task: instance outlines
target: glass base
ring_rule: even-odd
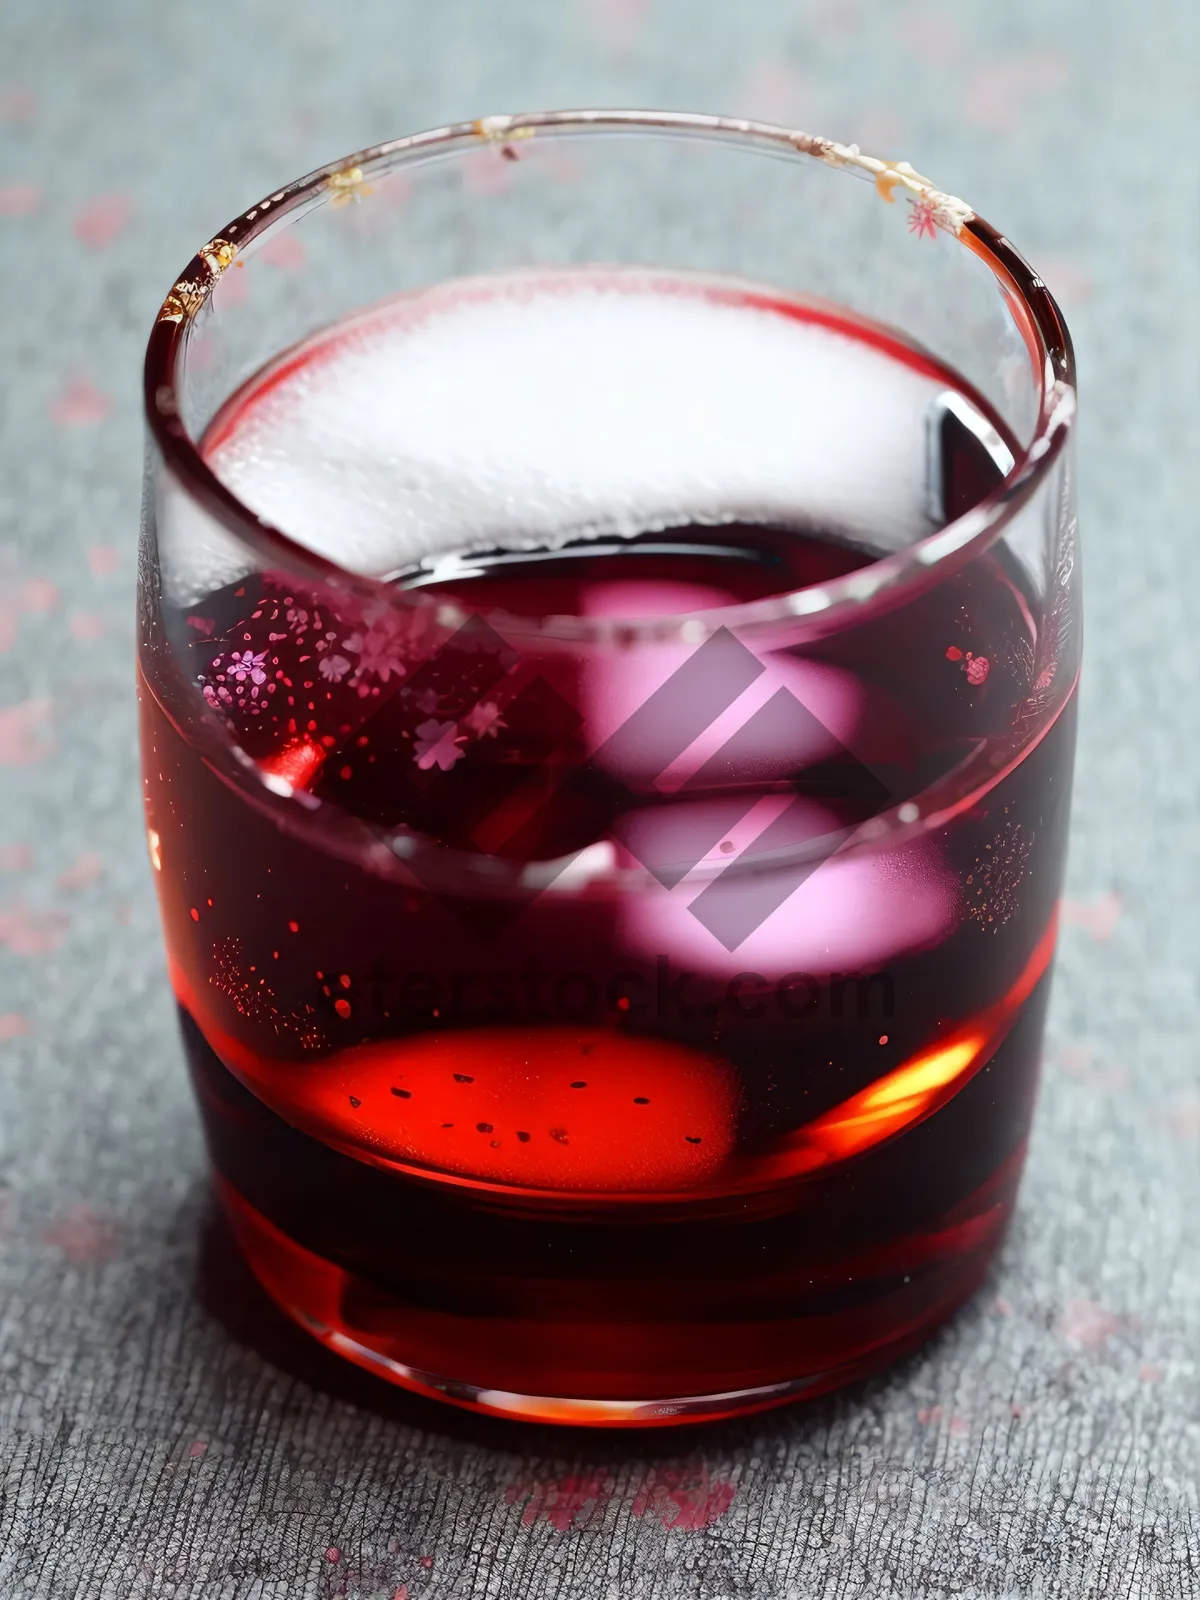
[[[975,1291],[986,1272],[993,1249],[973,1259],[953,1290],[916,1325],[840,1365],[755,1387],[716,1393],[621,1399],[537,1395],[484,1386],[406,1363],[369,1340],[364,1330],[348,1328],[342,1313],[343,1293],[352,1275],[288,1238],[229,1185],[217,1177],[217,1191],[244,1256],[261,1285],[283,1311],[330,1350],[385,1379],[415,1393],[472,1411],[512,1420],[589,1427],[654,1427],[709,1422],[748,1414],[815,1397],[880,1370],[918,1346]]]

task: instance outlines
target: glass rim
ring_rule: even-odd
[[[683,636],[696,643],[722,626],[740,632],[787,624],[791,640],[827,635],[915,598],[988,549],[1043,482],[1067,442],[1076,411],[1075,359],[1065,319],[1043,280],[1004,236],[960,200],[939,190],[904,161],[884,161],[838,142],[774,124],[713,114],[628,109],[582,109],[499,115],[445,125],[373,146],[316,169],[269,195],[231,221],[193,257],[160,308],[149,337],[143,371],[146,423],[167,470],[187,494],[268,566],[354,591],[368,599],[447,607],[447,600],[349,569],[313,551],[250,508],[210,467],[180,417],[177,376],[188,333],[225,272],[249,242],[272,227],[276,218],[359,195],[372,175],[459,150],[516,143],[544,133],[683,137],[757,148],[764,154],[814,160],[873,182],[882,200],[893,201],[896,188],[916,197],[931,221],[982,260],[994,276],[1038,374],[1038,412],[1032,435],[1001,482],[975,506],[930,534],[839,578],[755,600],[696,612],[653,617],[527,616],[492,608],[484,613],[497,628],[556,640],[631,643]]]

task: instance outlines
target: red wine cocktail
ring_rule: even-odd
[[[602,1424],[700,1420],[823,1391],[912,1347],[979,1284],[1012,1212],[1034,1103],[1068,819],[1079,643],[1069,436],[1074,397],[1070,345],[1053,301],[1005,240],[909,168],[769,127],[653,113],[564,113],[470,124],[399,142],[303,180],[237,219],[194,260],[155,324],[146,371],[152,445],[143,554],[140,684],[148,838],[187,1053],[223,1204],[255,1273],[286,1310],[334,1349],[400,1384],[501,1415]]]

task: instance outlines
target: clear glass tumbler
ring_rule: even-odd
[[[909,1349],[977,1287],[1012,1212],[1035,1094],[1066,840],[1080,640],[1071,465],[1074,377],[1068,333],[1044,285],[1000,234],[906,165],[772,125],[685,114],[587,111],[487,118],[396,141],[320,170],[259,202],[203,247],[168,295],[151,334],[145,372],[149,443],[140,585],[140,683],[147,831],[187,1053],[223,1204],[254,1271],[281,1306],[332,1349],[409,1388],[505,1416],[597,1424],[678,1422],[739,1413],[828,1389]]]

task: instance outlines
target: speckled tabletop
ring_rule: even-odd
[[[1200,14],[1190,0],[1007,0],[744,0],[735,7],[694,0],[358,0],[213,0],[195,7],[138,0],[8,0],[0,14],[0,1145],[0,1597],[414,1600],[681,1597],[1184,1597],[1200,1593],[1200,1094],[1196,1058],[1197,888],[1196,640],[1200,274],[1194,171]],[[1083,407],[1079,438],[1089,644],[1070,881],[1041,1107],[1017,1225],[985,1290],[931,1345],[884,1377],[812,1406],[681,1434],[588,1436],[488,1423],[383,1389],[287,1328],[248,1280],[210,1212],[202,1151],[180,1061],[139,823],[132,687],[132,593],[140,466],[139,366],[146,329],[166,287],[200,241],[253,198],[328,158],[399,132],[497,109],[589,102],[757,112],[909,159],[1011,233],[1061,295],[1079,345]]]

